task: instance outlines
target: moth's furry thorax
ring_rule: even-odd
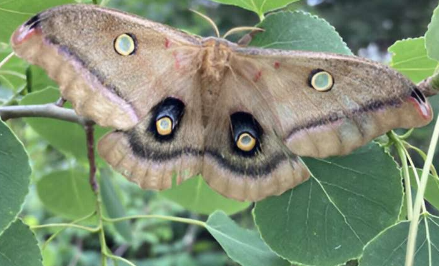
[[[231,48],[234,44],[224,39],[218,38],[210,37],[204,39],[202,43],[203,48],[202,51],[202,73],[206,78],[213,79],[217,81],[221,80],[228,68],[229,64],[230,57],[232,53]]]

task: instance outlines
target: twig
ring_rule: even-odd
[[[0,63],[0,68],[8,62],[15,54],[13,51],[12,53],[11,53],[4,58]]]
[[[67,100],[62,97],[61,97],[56,101],[55,105],[59,107],[63,107],[66,102],[66,101]]]
[[[439,93],[439,73],[437,73],[432,76],[419,83],[418,84],[418,88],[423,92],[425,96],[429,97],[435,95]]]
[[[15,118],[28,117],[43,117],[61,120],[72,122],[82,125],[86,124],[90,121],[82,117],[78,116],[72,109],[65,108],[57,106],[56,104],[50,103],[51,104],[35,105],[11,106],[6,106],[0,107],[0,118],[4,121]]]
[[[87,152],[89,164],[89,182],[92,189],[96,195],[99,188],[96,179],[96,167],[94,149],[94,123],[90,122],[89,122],[84,125],[85,133],[86,131]]]
[[[32,226],[30,228],[34,230],[36,229],[49,228],[53,227],[70,228],[75,228],[87,231],[93,233],[95,233],[99,231],[100,229],[100,227],[98,227],[94,228],[80,225],[68,223],[56,223],[52,224],[48,224]]]
[[[179,217],[172,216],[158,215],[134,215],[132,216],[128,216],[117,218],[112,218],[102,217],[102,220],[106,222],[113,223],[127,220],[136,219],[159,219],[178,222],[183,223],[197,225],[202,227],[206,227],[206,223],[198,220]]]

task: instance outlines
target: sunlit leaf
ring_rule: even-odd
[[[339,34],[335,31],[334,27],[324,20],[308,13],[299,11],[295,12],[278,12],[267,16],[265,20],[256,26],[266,30],[262,32],[255,33],[249,46],[256,46],[264,48],[292,50],[301,50],[325,52],[339,53],[348,55],[352,54],[350,50],[343,41]]]
[[[415,83],[417,83],[430,76],[434,73],[437,63],[435,60],[430,59],[427,55],[427,51],[425,48],[425,38],[421,38],[409,39],[398,41],[387,50],[393,54],[392,59],[390,66],[403,74],[409,78]]]

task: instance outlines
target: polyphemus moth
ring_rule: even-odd
[[[91,5],[78,4],[52,8],[33,17],[16,30],[11,39],[14,52],[31,63],[43,67],[51,78],[59,84],[62,97],[71,102],[77,114],[91,119],[102,126],[116,129],[101,139],[98,145],[98,152],[112,167],[144,189],[166,189],[172,186],[172,177],[175,173],[177,184],[200,173],[211,187],[225,196],[239,200],[257,201],[271,195],[278,195],[308,179],[311,174],[298,156],[324,157],[346,154],[394,128],[408,128],[424,126],[432,120],[432,109],[420,89],[401,74],[383,65],[358,57],[306,51],[290,51],[244,47],[220,38],[200,38],[127,13]]]

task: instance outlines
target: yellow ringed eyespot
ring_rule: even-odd
[[[136,48],[136,43],[133,36],[130,34],[125,33],[120,35],[115,39],[114,43],[114,47],[117,53],[121,55],[126,56],[133,54]]]
[[[159,135],[165,136],[168,135],[172,133],[172,119],[166,116],[161,118],[156,121],[156,129]]]
[[[330,90],[334,84],[334,80],[331,74],[323,70],[318,70],[313,72],[315,73],[311,73],[310,81],[310,85],[315,89],[320,92],[324,92]]]
[[[252,150],[256,145],[256,140],[253,136],[248,133],[244,132],[246,133],[243,133],[239,136],[236,144],[238,148],[242,150],[247,152]]]

